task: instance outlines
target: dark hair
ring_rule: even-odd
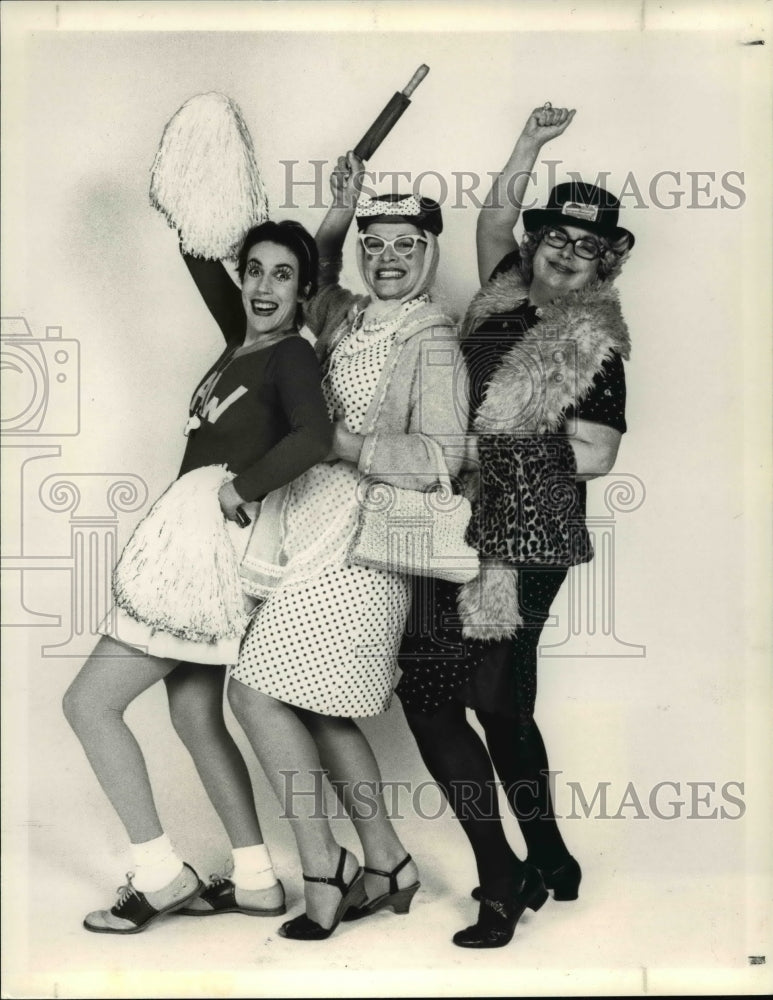
[[[619,274],[629,255],[630,244],[626,236],[615,242],[607,237],[603,237],[593,233],[601,248],[602,253],[598,260],[598,281],[613,281]],[[523,278],[527,283],[531,282],[533,276],[532,267],[533,258],[545,232],[551,227],[543,226],[536,230],[525,232],[520,245],[520,271]]]
[[[298,261],[299,275],[299,288],[304,295],[308,286],[307,297],[313,296],[317,291],[319,258],[316,244],[312,236],[299,222],[284,220],[279,222],[268,221],[250,229],[245,236],[237,256],[237,268],[240,281],[244,279],[249,251],[258,243],[271,242],[285,247],[291,251]]]

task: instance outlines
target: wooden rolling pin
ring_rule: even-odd
[[[429,71],[429,67],[423,63],[417,70],[405,88],[400,92],[395,93],[355,148],[354,152],[357,157],[363,160],[368,160],[375,152],[394,126],[411,102],[410,97]]]

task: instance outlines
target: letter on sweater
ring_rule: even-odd
[[[221,414],[237,400],[249,390],[244,386],[239,386],[224,399],[221,403],[216,396],[210,398],[202,409],[201,414],[202,418],[206,419],[211,423],[215,423]]]

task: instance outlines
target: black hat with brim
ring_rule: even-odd
[[[615,242],[626,237],[629,251],[633,246],[636,239],[630,231],[618,225],[621,202],[604,189],[581,181],[572,181],[556,185],[551,192],[546,207],[541,209],[528,209],[523,212],[523,222],[526,230],[532,232],[544,226],[560,226],[571,225],[584,229]]]

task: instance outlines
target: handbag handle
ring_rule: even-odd
[[[448,490],[449,494],[453,495],[453,489],[442,447],[436,440],[428,435],[422,434],[422,437],[431,455],[433,455],[436,461],[438,482]]]

